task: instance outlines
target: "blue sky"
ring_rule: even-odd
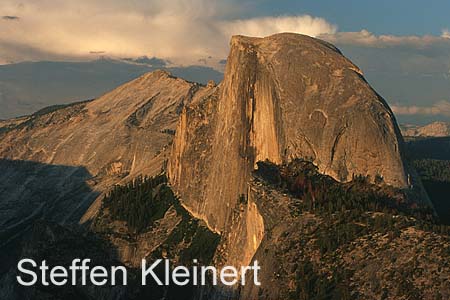
[[[275,1],[263,0],[261,1],[249,1],[255,9],[252,13],[248,12],[249,16],[263,15],[304,14],[308,14],[324,18],[330,22],[338,25],[341,31],[358,31],[366,29],[376,34],[415,35],[424,35],[428,34],[439,35],[442,29],[450,27],[450,1],[440,0],[429,1],[411,0],[380,0],[376,1],[356,0],[339,0],[305,1],[285,0]]]

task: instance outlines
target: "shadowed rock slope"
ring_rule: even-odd
[[[154,71],[123,85],[95,100],[47,108],[28,116],[0,122],[0,216],[0,259],[9,262],[0,268],[0,299],[78,299],[82,298],[115,299],[144,299],[166,295],[167,299],[190,299],[193,288],[187,291],[174,288],[167,291],[151,287],[147,291],[136,284],[127,288],[96,290],[90,287],[51,289],[30,288],[22,292],[15,279],[15,267],[20,257],[33,257],[50,260],[54,257],[62,258],[58,263],[69,264],[71,259],[78,257],[77,250],[81,250],[85,257],[98,257],[123,263],[131,270],[145,257],[167,257],[180,263],[192,262],[191,256],[198,258],[212,257],[218,237],[207,229],[200,220],[194,218],[181,207],[176,199],[161,201],[156,190],[147,191],[138,197],[131,192],[143,185],[137,178],[159,174],[164,167],[174,135],[175,127],[184,105],[215,90],[213,84],[205,86],[174,77],[164,71]],[[121,198],[110,201],[110,206],[102,205],[106,195],[123,185]],[[123,220],[108,211],[111,206],[120,215],[124,213],[120,208],[125,206],[130,219]],[[105,245],[105,249],[91,246],[89,241],[82,238],[86,235]],[[72,238],[64,230],[76,228]],[[139,233],[131,226],[138,221]],[[54,225],[62,230],[51,232]],[[80,221],[90,226],[77,226]],[[149,224],[151,218],[156,225]],[[120,199],[125,201],[121,206]]]
[[[76,195],[78,186],[73,186],[73,174],[77,167],[83,167],[85,175],[79,184],[86,182],[93,191],[100,193],[108,189],[115,183],[126,182],[140,174],[153,175],[159,173],[167,156],[179,116],[183,106],[191,101],[195,94],[201,94],[209,88],[174,77],[164,71],[154,71],[123,85],[95,100],[59,107],[48,108],[27,117],[2,122],[0,133],[0,159],[30,161],[42,164],[68,166],[57,175],[59,184],[55,187],[52,172],[37,171],[23,172],[20,181],[8,184],[8,189],[0,191],[0,206],[16,203],[3,220],[14,217],[14,207],[19,208],[22,201],[32,202],[37,195],[29,195],[28,191],[33,191],[36,180],[31,177],[38,173],[40,178],[39,185],[53,187],[52,193],[60,204],[66,202],[66,208],[85,207],[73,215],[68,211],[60,210],[61,216],[53,221],[77,222],[92,202],[92,196],[84,199],[89,203],[71,203],[76,199],[70,196],[69,189]],[[98,202],[87,215],[86,219],[93,215],[98,207]],[[4,174],[2,176],[13,179],[15,174]]]

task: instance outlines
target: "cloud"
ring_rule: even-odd
[[[400,115],[423,115],[434,116],[439,115],[443,116],[450,117],[450,101],[442,101],[438,102],[433,105],[428,107],[422,106],[408,106],[396,105],[392,105],[391,108],[395,114]]]
[[[72,60],[75,58],[69,54],[63,54],[49,53],[48,51],[37,48],[23,44],[12,42],[13,43],[3,41],[0,37],[0,64],[7,64],[12,63],[23,60],[29,60],[33,61],[44,60],[53,60],[57,61],[68,60]]]
[[[339,32],[332,34],[322,34],[320,37],[332,43],[339,44],[346,44],[371,47],[408,47],[423,48],[435,46],[441,44],[450,45],[449,34],[448,30],[444,30],[441,36],[426,35],[422,36],[416,36],[412,35],[406,36],[384,35],[376,35],[364,29],[358,32]]]
[[[443,28],[441,37],[445,38],[450,39],[450,33],[449,29],[444,29]]]
[[[131,6],[127,1],[111,0],[92,1],[88,0],[69,1],[55,0],[51,1],[39,0],[22,4],[17,0],[1,0],[0,5],[0,14],[12,16],[20,15],[20,22],[6,22],[0,26],[0,56],[5,61],[35,60],[42,56],[48,57],[69,57],[73,60],[94,58],[98,51],[104,51],[106,55],[116,57],[131,57],[146,56],[167,59],[177,64],[195,64],[201,59],[212,57],[217,63],[227,55],[229,39],[232,34],[240,34],[261,36],[286,31],[301,33],[313,36],[335,33],[336,27],[323,19],[310,16],[292,16],[266,17],[238,20],[233,18],[237,5],[233,1],[205,0],[176,0],[172,1],[152,0],[135,0]],[[14,47],[23,50],[15,52]],[[28,51],[35,48],[36,52]]]
[[[266,36],[281,32],[287,32],[300,33],[315,37],[320,35],[329,34],[335,34],[337,30],[336,26],[329,23],[324,19],[307,15],[295,16],[265,17],[252,19],[228,21],[221,24],[222,31],[227,35],[239,34],[260,37]]]
[[[4,20],[9,21],[17,20],[21,19],[17,16],[12,16],[7,15],[0,17]]]

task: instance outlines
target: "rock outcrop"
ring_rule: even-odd
[[[125,184],[139,176],[152,176],[161,172],[168,157],[177,122],[184,106],[214,90],[214,85],[205,86],[174,77],[165,71],[156,71],[144,75],[123,85],[95,100],[46,108],[32,115],[0,122],[0,211],[0,259],[9,262],[0,268],[0,299],[54,299],[54,294],[31,291],[31,297],[24,296],[15,278],[17,262],[20,256],[30,257],[30,248],[35,257],[48,259],[64,257],[64,263],[75,257],[102,257],[106,260],[110,259],[119,260],[132,270],[144,257],[168,255],[166,248],[170,248],[172,257],[181,257],[181,252],[189,253],[190,247],[199,249],[198,244],[207,241],[212,257],[217,243],[212,243],[210,238],[218,236],[210,233],[202,223],[174,204],[156,221],[156,225],[138,234],[128,229],[126,222],[117,220],[106,213],[102,203],[105,193],[118,184]],[[167,291],[142,288],[132,283],[129,288],[103,289],[80,287],[78,295],[103,299],[129,299],[128,291],[134,295],[141,293],[155,295],[168,293]],[[77,228],[77,235],[73,237],[68,233],[55,234],[44,226],[39,226],[41,222],[63,228]],[[84,234],[105,244],[105,249],[92,249],[91,242],[84,240]],[[193,292],[193,288],[181,291],[174,290],[168,299],[179,299],[176,294]],[[57,291],[59,297],[65,297],[65,292],[72,292],[70,288]],[[40,232],[34,234],[37,224]],[[137,200],[130,197],[129,204]],[[39,248],[33,241],[39,241]],[[77,250],[87,254],[79,255]],[[202,256],[193,252],[194,257]],[[203,255],[206,248],[202,245]]]
[[[168,155],[178,119],[184,105],[190,102],[197,94],[201,95],[210,88],[175,77],[164,71],[156,71],[144,75],[123,85],[95,100],[42,110],[30,116],[0,123],[0,162],[3,172],[0,179],[7,183],[0,193],[0,207],[3,212],[0,225],[14,226],[18,220],[24,220],[35,215],[38,210],[45,214],[42,218],[58,222],[77,223],[85,213],[84,221],[93,216],[97,210],[99,201],[90,206],[98,196],[115,184],[128,181],[139,175],[153,175],[160,172]]]
[[[362,72],[333,46],[325,42],[302,35],[285,33],[263,38],[234,36],[231,41],[231,50],[228,58],[224,80],[212,95],[185,108],[178,127],[169,166],[169,174],[172,184],[186,206],[195,214],[205,219],[211,227],[220,232],[226,230],[232,210],[241,196],[247,197],[247,182],[256,162],[267,160],[276,163],[286,162],[294,158],[309,158],[317,165],[322,173],[327,174],[342,182],[350,181],[353,175],[365,175],[373,179],[381,176],[386,183],[401,188],[407,186],[407,174],[402,157],[402,142],[400,132],[393,115],[386,103],[369,85],[362,76]]]
[[[402,125],[402,132],[403,136],[408,137],[445,137],[450,136],[450,123],[444,122],[434,122],[424,126],[406,125]]]

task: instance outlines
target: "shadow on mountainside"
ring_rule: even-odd
[[[27,161],[0,160],[0,212],[2,216],[0,226],[0,299],[31,299],[36,300],[47,299],[129,299],[133,300],[152,299],[186,300],[201,298],[204,293],[208,292],[210,287],[200,288],[191,285],[179,287],[172,282],[168,287],[160,286],[150,280],[146,286],[141,286],[140,269],[136,266],[132,266],[118,253],[128,247],[139,254],[136,234],[126,228],[133,223],[126,219],[124,231],[117,231],[113,225],[118,223],[117,218],[107,218],[101,213],[94,229],[90,224],[79,225],[78,220],[99,194],[88,185],[92,175],[83,167],[75,167],[45,164]],[[111,214],[124,208],[137,212],[142,208],[141,204],[148,202],[148,196],[154,196],[150,202],[168,204],[173,212],[166,215],[168,207],[164,207],[165,212],[156,217],[152,215],[161,211],[155,206],[141,214],[146,218],[157,217],[156,227],[164,223],[167,228],[155,228],[154,235],[150,223],[140,230],[146,235],[146,241],[156,241],[156,247],[141,257],[152,261],[161,258],[180,259],[179,263],[188,266],[194,258],[207,265],[211,261],[219,241],[219,237],[208,229],[204,224],[190,215],[178,202],[169,187],[163,188],[165,182],[151,186],[151,190],[145,189],[143,179],[137,179],[127,185],[115,188],[116,193],[109,193],[107,211],[112,210]],[[80,274],[77,274],[77,285],[67,284],[60,286],[40,284],[40,277],[35,285],[27,287],[18,284],[16,277],[22,274],[17,269],[18,262],[23,258],[33,259],[39,266],[44,259],[48,267],[59,266],[69,267],[74,259],[91,259],[90,266],[99,265],[109,270],[112,266],[126,265],[127,273],[127,284],[123,286],[120,274],[115,285],[110,282],[101,286],[96,286],[88,281],[86,285],[81,284]],[[160,278],[165,278],[165,270],[161,267],[155,271]],[[125,207],[120,206],[120,201],[126,199]],[[100,222],[104,230],[98,231]],[[174,221],[173,227],[169,227],[170,221]],[[162,238],[158,243],[158,233]]]
[[[426,190],[442,222],[449,225],[450,223],[450,202],[448,196],[450,192],[450,137],[446,137],[426,138],[421,137],[411,139],[406,143],[409,158],[412,159],[413,163],[419,174]]]
[[[92,176],[84,167],[45,164],[31,161],[0,159],[0,258],[2,262],[13,261],[22,238],[30,232],[36,222],[42,221],[60,224],[76,224],[99,194],[91,189],[87,182]],[[8,268],[8,263],[2,263],[0,274]]]
[[[438,137],[434,138],[418,138],[408,141],[407,144],[408,155],[414,159],[429,159],[446,160],[450,160],[450,137]]]
[[[0,159],[0,261],[0,299],[91,299],[96,295],[103,295],[105,300],[114,297],[111,295],[122,293],[122,287],[94,287],[80,288],[69,286],[65,287],[43,286],[39,284],[29,287],[20,286],[15,279],[18,274],[16,267],[21,258],[32,258],[39,264],[44,260],[51,266],[57,265],[68,266],[74,258],[90,258],[96,264],[105,266],[118,265],[116,249],[108,242],[102,239],[85,228],[78,225],[79,220],[99,194],[91,188],[88,182],[93,176],[83,167],[46,164],[30,161]]]

